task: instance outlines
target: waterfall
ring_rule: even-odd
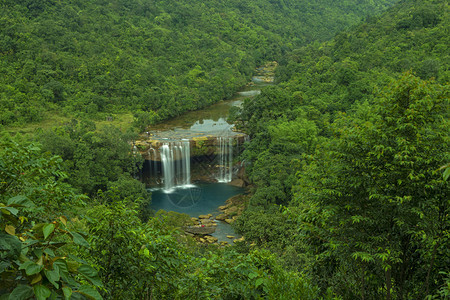
[[[233,166],[232,168],[233,160],[233,138],[229,137],[219,137],[218,140],[218,175],[217,180],[220,182],[230,182],[232,179],[232,174]]]
[[[180,143],[181,142],[175,142],[174,147],[174,154],[175,172],[175,176],[174,176],[176,185],[182,185],[181,179],[183,175],[182,164],[183,166],[182,159],[183,161],[182,154],[182,147]]]
[[[233,136],[216,137],[216,141],[213,145],[213,139],[210,139],[211,143],[207,143],[202,150],[205,154],[194,156],[194,161],[191,163],[191,141],[187,139],[173,140],[165,140],[160,144],[159,149],[150,148],[148,151],[151,162],[149,168],[152,182],[161,184],[162,189],[167,193],[171,193],[174,189],[187,187],[191,187],[191,169],[193,162],[197,176],[213,177],[219,182],[227,183],[232,181],[234,174],[233,156],[236,151],[240,151],[239,146],[239,141]],[[199,167],[203,169],[203,173],[199,172]],[[198,144],[195,149],[198,153]],[[201,181],[204,177],[198,177]]]
[[[170,192],[176,187],[189,185],[191,184],[190,165],[190,144],[189,140],[182,140],[184,141],[171,142],[167,142],[163,144],[160,148],[160,153],[163,173],[164,189],[166,192]]]
[[[169,191],[173,188],[174,184],[174,169],[173,154],[173,150],[169,143],[165,143],[161,148],[160,146],[160,152],[164,179],[163,179],[165,191]]]
[[[190,172],[191,168],[190,161],[190,141],[188,140],[183,140],[182,142],[183,144],[183,148],[182,146],[183,152],[183,166],[184,180],[184,184],[186,185],[190,185],[191,183],[191,176]]]

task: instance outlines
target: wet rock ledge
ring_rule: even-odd
[[[217,155],[219,142],[218,137],[211,135],[196,137],[189,139],[190,143],[190,147],[191,157],[196,156],[213,155]],[[153,139],[150,137],[146,139],[142,139],[135,141],[136,150],[138,151],[145,160],[161,161],[161,158],[159,148],[170,140],[160,139]],[[230,136],[233,140],[233,146],[236,146],[238,144],[243,144],[246,138],[246,135],[242,133],[236,133]]]
[[[228,199],[225,205],[219,207],[222,213],[214,217],[212,214],[205,215],[201,215],[197,218],[191,218],[192,224],[183,228],[186,234],[191,236],[200,243],[205,244],[215,244],[219,240],[215,237],[211,236],[215,231],[218,222],[222,221],[231,224],[236,220],[237,220],[244,210],[246,195],[237,195]],[[245,240],[244,237],[240,238],[236,238],[228,234],[227,238],[234,242],[241,242]],[[224,241],[220,243],[222,246],[228,245],[228,242]]]

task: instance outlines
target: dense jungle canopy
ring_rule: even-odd
[[[0,299],[445,299],[450,297],[449,96],[449,8],[446,0],[357,0],[153,1],[3,0],[0,4],[0,268]],[[246,209],[233,225],[246,239],[230,247],[199,245],[179,229],[189,219],[186,215],[148,210],[152,194],[133,176],[142,165],[142,158],[131,150],[130,143],[147,126],[227,98],[249,81],[256,67],[271,60],[277,60],[276,85],[263,88],[261,94],[232,109],[230,119],[251,137],[241,157],[251,187],[244,198]],[[118,119],[124,115],[132,115],[127,124],[104,123],[105,118]]]
[[[61,114],[69,118],[86,116],[103,119],[115,113],[133,112],[140,127],[178,115],[186,111],[201,108],[228,97],[247,82],[256,66],[266,61],[280,58],[284,53],[312,41],[329,39],[337,32],[359,21],[367,15],[382,11],[395,0],[361,1],[352,0],[340,1],[251,1],[156,1],[148,0],[114,1],[23,1],[3,0],[1,5],[0,20],[0,68],[2,75],[0,79],[0,125],[16,125],[43,120],[54,114]]]

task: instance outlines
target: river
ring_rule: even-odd
[[[196,146],[187,142],[214,137],[218,139],[229,138],[242,134],[235,131],[234,124],[228,122],[227,118],[231,107],[241,105],[244,99],[258,95],[263,87],[273,83],[273,70],[267,71],[267,67],[261,67],[248,85],[243,88],[231,99],[223,101],[201,110],[189,112],[183,115],[160,124],[150,127],[143,137],[149,139],[154,145],[160,143],[161,147],[157,149],[150,148],[146,151],[150,154],[144,166],[142,177],[152,192],[152,209],[170,211],[187,214],[192,217],[208,214],[216,216],[220,213],[218,207],[225,204],[226,200],[235,195],[245,193],[245,188],[228,184],[232,179],[231,173],[228,180],[219,180],[212,170],[216,166],[230,165],[228,172],[232,172],[233,152],[227,152],[227,154],[197,155],[192,154]],[[236,236],[229,224],[216,220],[217,225],[216,230],[212,235],[220,241],[230,241],[227,236]],[[168,180],[180,182],[180,184],[167,185]],[[187,149],[182,148],[182,141],[188,144]],[[168,155],[172,161],[170,167],[167,157]],[[169,149],[169,143],[173,143],[174,147]],[[186,170],[189,166],[189,174],[186,176]],[[230,147],[236,147],[236,142],[232,146],[230,141]],[[157,153],[158,159],[152,159]]]

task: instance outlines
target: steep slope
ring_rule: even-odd
[[[449,19],[448,0],[406,0],[399,3],[384,14],[338,35],[329,42],[312,44],[294,51],[279,63],[277,86],[264,89],[260,95],[244,103],[242,110],[234,112],[234,117],[252,137],[244,152],[247,174],[254,185],[247,209],[235,224],[247,241],[278,253],[289,267],[312,275],[322,289],[329,288],[345,299],[396,299],[445,298],[449,293],[446,267],[449,263],[449,186],[443,170],[448,167],[449,150]]]
[[[282,237],[290,230],[286,224],[273,224],[273,231],[262,230],[260,221],[265,219],[266,210],[270,211],[272,221],[277,220],[273,215],[279,212],[277,205],[288,205],[293,197],[293,188],[308,156],[313,154],[336,135],[331,126],[342,111],[351,116],[357,111],[358,117],[363,117],[372,109],[372,105],[379,100],[381,91],[387,89],[390,83],[403,77],[405,72],[411,72],[423,80],[427,80],[426,85],[444,93],[448,93],[449,65],[449,53],[446,45],[450,44],[449,35],[448,3],[444,1],[421,1],[412,0],[401,2],[380,17],[375,17],[348,31],[337,34],[333,40],[323,43],[315,43],[294,51],[280,62],[278,69],[278,86],[266,88],[257,98],[244,102],[242,110],[233,111],[233,118],[252,138],[245,151],[243,157],[248,164],[247,173],[255,186],[250,209],[237,225],[247,236],[273,246],[288,245],[289,240],[281,241]]]
[[[8,0],[2,2],[0,16],[0,124],[20,124],[42,120],[49,112],[62,114],[69,118],[84,116],[91,118],[103,118],[117,112],[134,112],[138,123],[144,126],[179,114],[187,110],[195,110],[229,96],[247,81],[255,66],[263,61],[275,59],[290,49],[313,40],[323,40],[368,14],[379,11],[392,4],[395,0],[359,1],[354,0],[340,1],[323,0],[312,3],[295,1],[240,1],[126,1],[39,1],[29,0],[20,2]]]
[[[338,110],[348,110],[355,103],[359,103],[372,99],[376,93],[376,89],[386,84],[390,79],[397,78],[402,72],[411,71],[424,80],[434,79],[442,83],[448,82],[450,77],[448,44],[450,44],[449,31],[449,15],[448,3],[444,1],[403,1],[380,17],[372,17],[366,22],[349,31],[338,33],[334,39],[328,43],[311,45],[294,51],[281,62],[278,71],[278,78],[282,86],[302,98],[302,105],[309,105],[322,113],[331,113]]]

